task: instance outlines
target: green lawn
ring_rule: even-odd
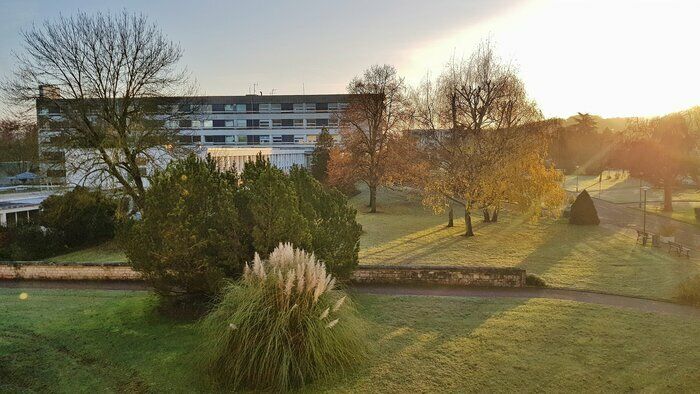
[[[364,230],[361,242],[360,261],[366,264],[494,266],[517,266],[539,275],[551,286],[566,287],[666,299],[672,298],[676,285],[685,279],[700,272],[700,259],[696,256],[689,260],[672,256],[664,251],[636,246],[633,231],[601,226],[570,226],[563,221],[545,218],[533,223],[518,215],[504,213],[496,224],[484,224],[478,214],[474,216],[476,236],[471,238],[462,237],[464,230],[463,212],[455,211],[455,228],[446,228],[446,214],[436,215],[421,206],[419,198],[403,192],[384,190],[379,195],[379,213],[369,214],[366,207],[367,195],[363,193],[351,199],[360,212],[358,218]]]
[[[565,301],[502,299],[475,299],[354,295],[362,315],[369,321],[368,340],[373,346],[369,359],[349,375],[309,387],[307,391],[376,392],[552,391],[563,392],[658,391],[699,392],[700,326],[697,319],[656,315]],[[170,321],[153,313],[154,299],[144,292],[65,290],[26,290],[29,299],[20,300],[18,289],[0,289],[0,392],[200,392],[209,391],[195,362],[199,342],[196,323]]]
[[[100,245],[45,259],[49,261],[65,263],[66,262],[92,262],[96,263],[115,262],[123,262],[127,261],[125,255],[119,248],[114,241],[112,241]]]

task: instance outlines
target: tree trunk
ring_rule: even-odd
[[[469,211],[465,206],[465,221],[466,227],[465,236],[469,237],[474,235],[473,230],[471,216]]]
[[[497,206],[494,210],[493,214],[491,216],[491,221],[492,223],[496,223],[498,219],[499,209]]]
[[[666,212],[671,212],[673,211],[672,202],[672,187],[666,183],[665,182],[664,189],[664,206],[663,211]]]
[[[370,195],[370,201],[369,203],[370,213],[376,213],[376,199],[377,187],[375,186],[371,186],[369,187]]]
[[[453,207],[450,205],[448,213],[448,222],[447,227],[453,227],[454,225],[454,216]]]
[[[488,208],[485,208],[481,211],[483,211],[483,220],[486,224],[487,223],[491,222],[490,214],[489,213]]]

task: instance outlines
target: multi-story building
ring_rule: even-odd
[[[261,154],[283,170],[287,170],[293,165],[307,166],[318,135],[325,129],[337,138],[339,123],[338,113],[347,107],[348,95],[342,94],[322,95],[274,95],[210,96],[187,99],[188,104],[178,104],[173,108],[179,115],[166,122],[165,127],[178,130],[181,144],[194,146],[203,156],[209,154],[223,170],[235,166],[240,172],[247,161],[254,159],[256,155]],[[37,104],[37,114],[40,126],[39,135],[40,154],[44,165],[44,175],[58,183],[79,183],[82,174],[67,172],[65,162],[73,155],[52,145],[52,140],[60,136],[60,132],[51,128],[52,122],[41,121],[60,119],[60,110],[49,104],[53,101],[38,99]],[[56,99],[57,90],[42,91],[42,96]],[[177,98],[166,98],[163,107],[170,107],[169,103],[183,101]]]

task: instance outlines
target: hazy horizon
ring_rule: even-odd
[[[4,13],[0,17],[0,77],[5,77],[14,65],[10,52],[21,50],[20,30],[62,14],[70,15],[79,10],[90,12],[127,10],[146,14],[174,41],[180,43],[184,51],[183,63],[199,83],[201,95],[236,95],[257,92],[283,94],[342,93],[350,79],[372,64],[393,64],[409,83],[415,84],[429,72],[435,76],[452,56],[467,57],[481,39],[489,38],[496,44],[500,55],[517,66],[530,96],[537,101],[545,116],[566,118],[582,111],[606,117],[653,116],[700,105],[700,54],[692,49],[692,38],[700,36],[700,26],[694,21],[700,6],[690,1],[620,1],[612,4],[602,1],[450,1],[420,2],[416,0],[362,1],[334,3],[328,1],[268,2],[261,3],[202,1],[193,4],[182,1],[113,1],[59,0],[51,2],[3,0]]]

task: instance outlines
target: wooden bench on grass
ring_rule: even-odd
[[[647,241],[652,239],[653,234],[649,232],[645,232],[637,229],[636,231],[637,233],[637,238],[636,242],[646,246],[647,242]]]
[[[675,251],[679,257],[682,256],[689,258],[690,248],[687,247],[681,244],[674,242],[668,242],[667,244],[669,248],[669,254],[673,251]]]

